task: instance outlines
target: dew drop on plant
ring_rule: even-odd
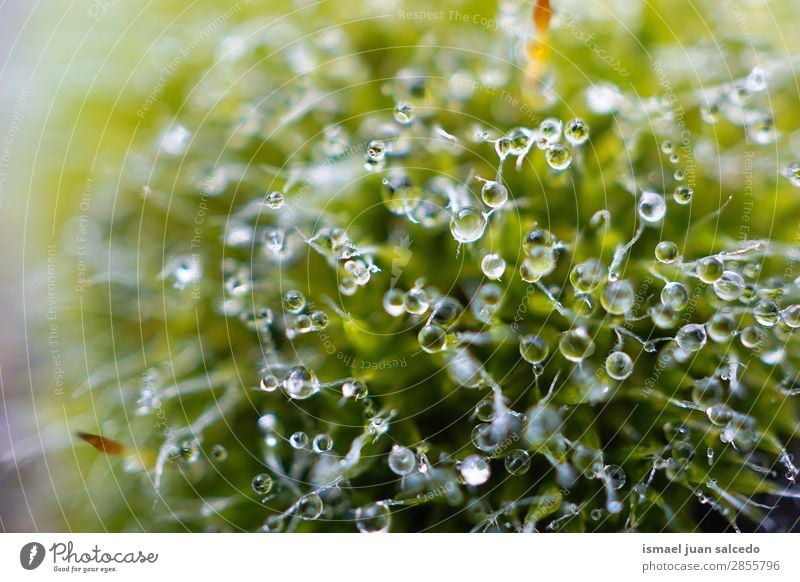
[[[504,136],[499,138],[494,142],[495,150],[501,162],[505,160],[508,156],[511,151],[512,147],[512,142],[509,138]]]
[[[745,290],[745,282],[742,276],[735,271],[725,270],[718,279],[713,282],[713,286],[714,292],[718,298],[724,301],[732,301],[737,299],[742,296]]]
[[[187,463],[194,463],[199,459],[200,451],[197,441],[191,440],[186,440],[179,445],[179,455],[181,460]]]
[[[273,484],[273,480],[267,473],[262,473],[257,475],[252,479],[251,484],[253,491],[260,495],[265,495],[269,493],[272,488]]]
[[[694,193],[692,187],[681,185],[677,186],[673,192],[673,200],[677,203],[681,205],[688,205],[692,200]]]
[[[309,317],[311,328],[315,331],[320,331],[325,329],[328,325],[329,319],[326,313],[320,310],[312,311]]]
[[[286,377],[283,382],[283,387],[288,397],[293,399],[300,400],[306,399],[312,396],[318,392],[320,388],[320,384],[315,374],[307,368],[303,366],[298,366],[289,370]]]
[[[785,307],[780,313],[781,318],[785,325],[792,329],[800,328],[800,305],[795,304]]]
[[[389,290],[384,294],[383,303],[384,310],[392,317],[398,317],[406,313],[405,300],[405,294],[400,289],[394,288]]]
[[[655,248],[655,257],[658,262],[665,264],[670,264],[676,261],[678,257],[678,247],[674,242],[668,241],[660,241]]]
[[[616,490],[620,489],[626,484],[627,477],[622,467],[615,465],[609,465],[604,468],[604,473],[608,482],[609,486]]]
[[[412,450],[406,447],[394,445],[388,457],[388,462],[390,470],[394,473],[400,476],[404,476],[413,472],[416,468],[416,457]]]
[[[748,75],[746,81],[746,85],[749,90],[753,92],[761,92],[767,89],[767,79],[768,79],[766,70],[761,66],[755,66]]]
[[[211,457],[214,461],[219,462],[223,462],[227,459],[228,455],[227,449],[223,445],[219,444],[215,444],[211,450]]]
[[[191,139],[191,134],[187,128],[181,125],[175,125],[168,130],[163,136],[161,140],[161,150],[170,155],[175,156],[182,154],[187,150]]]
[[[280,209],[284,205],[285,201],[284,195],[278,191],[273,191],[266,195],[264,203],[270,209],[275,210]]]
[[[284,293],[283,300],[284,308],[290,313],[295,314],[299,314],[305,309],[307,302],[303,293],[297,290],[291,290]]]
[[[396,104],[393,115],[396,122],[402,125],[411,125],[414,121],[416,116],[412,104],[406,101],[401,101]]]
[[[441,297],[434,302],[431,308],[431,313],[429,322],[442,327],[446,327],[452,325],[460,316],[463,310],[463,306],[457,300],[450,297]]]
[[[593,291],[606,279],[607,271],[605,267],[598,261],[594,259],[590,259],[574,266],[570,273],[570,283],[577,293],[589,293]]]
[[[415,315],[420,315],[426,312],[430,306],[430,301],[427,294],[424,289],[418,286],[416,286],[406,292],[404,296],[404,308],[407,313]]]
[[[491,474],[491,470],[488,463],[485,458],[479,455],[470,455],[462,461],[459,467],[459,471],[465,483],[470,486],[478,486],[487,482]]]
[[[483,181],[483,185],[481,189],[481,196],[484,203],[491,208],[498,208],[503,206],[508,200],[508,190],[502,183],[492,180],[488,180],[480,179]]]
[[[661,329],[669,329],[675,326],[678,320],[679,316],[678,312],[674,308],[661,304],[660,304],[652,308],[649,313],[655,326]]]
[[[391,523],[391,513],[389,508],[384,502],[376,502],[356,509],[355,514],[355,522],[360,533],[383,533],[389,530]]]
[[[261,379],[260,384],[260,390],[264,392],[273,392],[279,387],[280,383],[278,379],[272,374],[267,374]]]
[[[557,253],[552,247],[534,247],[524,260],[520,268],[521,277],[525,282],[532,283],[538,281],[543,277],[553,272],[556,266]]]
[[[564,132],[566,140],[573,145],[583,145],[589,138],[589,128],[583,120],[579,119],[573,119],[567,122]]]
[[[200,261],[194,257],[187,257],[178,260],[174,268],[173,274],[175,281],[174,287],[178,289],[183,289],[188,285],[193,284],[200,280],[201,274]]]
[[[724,269],[722,261],[717,257],[712,257],[701,258],[697,263],[696,270],[698,278],[706,284],[711,284],[717,281],[722,276]]]
[[[418,341],[421,349],[428,353],[437,353],[445,350],[447,345],[447,338],[445,330],[436,325],[424,325],[418,333]]]
[[[344,398],[351,398],[356,400],[365,398],[368,394],[368,388],[363,382],[357,381],[348,381],[342,384],[341,391]]]
[[[757,323],[765,327],[772,327],[780,320],[781,316],[780,308],[778,306],[774,301],[763,299],[756,303],[753,309],[753,315]]]
[[[504,458],[504,465],[508,473],[516,476],[523,475],[528,472],[531,462],[529,452],[522,449],[514,449]]]
[[[605,366],[606,371],[611,378],[621,381],[626,379],[633,373],[633,362],[631,358],[626,352],[620,351],[613,351],[606,357]]]
[[[662,195],[651,191],[643,191],[637,203],[637,211],[640,218],[644,221],[650,223],[660,222],[664,218],[667,209],[666,204]]]
[[[527,255],[529,254],[535,249],[539,247],[553,247],[556,242],[556,240],[552,233],[544,229],[539,228],[535,228],[528,232],[523,243],[523,249]]]
[[[331,450],[333,446],[333,440],[330,435],[323,433],[317,435],[313,438],[312,445],[313,450],[318,453],[323,453],[327,452]]]
[[[512,155],[519,156],[526,154],[530,148],[532,139],[532,134],[529,129],[522,127],[518,127],[511,130],[506,137],[509,144],[509,150]]]
[[[608,313],[614,315],[622,315],[628,313],[632,308],[635,303],[635,292],[633,286],[630,281],[626,280],[609,282],[604,288],[600,298],[601,304]]]
[[[322,500],[317,493],[312,493],[301,498],[296,505],[296,515],[306,520],[315,520],[322,514],[324,507]]]
[[[368,161],[375,163],[383,161],[385,157],[385,145],[382,141],[378,140],[373,140],[368,143],[367,148],[366,154]]]
[[[685,325],[678,330],[675,340],[679,347],[689,353],[697,352],[706,345],[707,337],[707,332],[703,325],[694,323]]]
[[[450,230],[455,240],[460,243],[468,243],[476,241],[483,236],[487,223],[485,215],[479,210],[473,207],[464,207],[457,211],[451,219],[450,226]]]
[[[714,341],[720,343],[724,343],[730,340],[736,332],[737,326],[737,322],[735,318],[732,314],[725,312],[718,312],[709,319],[706,325],[709,337]]]
[[[519,347],[519,351],[522,358],[527,362],[533,364],[538,364],[544,361],[549,354],[550,349],[549,345],[545,339],[539,335],[533,334],[529,334],[520,338]]]
[[[499,254],[491,253],[484,256],[481,262],[481,267],[482,271],[487,278],[494,280],[500,279],[504,274],[506,267],[506,262]]]
[[[540,124],[538,133],[540,138],[545,140],[549,145],[556,144],[561,138],[563,125],[561,120],[552,117],[544,119]]]
[[[308,444],[309,440],[308,436],[305,432],[301,431],[297,431],[290,436],[289,441],[291,446],[295,449],[304,449]]]
[[[739,338],[744,348],[752,349],[757,348],[766,338],[766,333],[763,329],[756,326],[746,326],[741,332]]]
[[[567,147],[560,144],[553,144],[545,151],[545,158],[549,166],[555,170],[560,171],[567,169],[572,164],[572,153]]]
[[[682,310],[688,305],[689,299],[689,294],[687,289],[682,283],[676,282],[670,282],[663,287],[660,295],[661,303],[676,310]]]
[[[787,166],[783,172],[783,176],[786,177],[793,186],[800,188],[800,162],[795,162]]]
[[[340,279],[338,287],[340,293],[345,296],[351,296],[355,294],[358,288],[358,284],[354,278],[349,276],[345,276]]]
[[[584,328],[579,327],[562,333],[558,344],[559,350],[567,360],[578,363],[591,356],[595,350],[595,344]]]

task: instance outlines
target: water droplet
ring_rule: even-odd
[[[681,205],[688,205],[692,201],[693,195],[693,189],[687,186],[680,185],[682,186],[677,186],[673,192],[673,200],[677,203]]]
[[[538,281],[543,277],[551,273],[555,270],[557,261],[557,255],[556,250],[550,247],[540,246],[534,248],[530,251],[520,267],[521,278],[528,283],[532,283]]]
[[[718,298],[724,301],[730,301],[735,300],[742,296],[745,290],[745,282],[742,276],[737,272],[729,270],[725,270],[717,280],[713,282],[714,292]]]
[[[508,190],[504,185],[497,181],[478,178],[478,179],[483,181],[483,185],[481,189],[481,196],[484,203],[491,208],[498,208],[503,206],[508,200]]]
[[[418,341],[422,350],[428,353],[437,353],[445,350],[447,346],[447,338],[445,330],[436,325],[424,325],[418,334]]]
[[[660,262],[666,264],[670,264],[676,261],[678,257],[678,247],[674,242],[668,241],[660,241],[655,248],[655,258]]]
[[[638,214],[642,220],[649,223],[653,223],[661,221],[664,217],[667,209],[666,204],[662,195],[651,191],[644,191],[639,198],[637,205]]]
[[[401,101],[396,104],[393,115],[396,122],[402,125],[409,125],[414,122],[416,115],[413,107],[411,103],[406,101]]]
[[[415,287],[406,292],[404,298],[404,308],[407,313],[416,315],[420,315],[426,312],[430,306],[430,301],[425,290],[418,286]]]
[[[766,333],[763,329],[756,326],[746,326],[741,332],[739,338],[744,348],[752,349],[757,348],[766,338]]]
[[[320,388],[320,384],[315,374],[303,366],[298,366],[290,369],[283,383],[283,388],[289,398],[300,400],[306,399],[316,394]]]
[[[214,461],[219,462],[223,462],[228,458],[228,453],[226,449],[223,445],[219,444],[215,444],[211,450],[211,457]]]
[[[789,328],[794,329],[800,328],[800,305],[795,304],[785,307],[780,313],[781,318],[783,321]]]
[[[170,128],[163,136],[161,140],[161,150],[170,155],[175,156],[182,154],[186,151],[189,145],[191,137],[191,133],[183,125],[177,125]]]
[[[584,328],[575,328],[562,333],[558,345],[560,351],[567,360],[578,363],[591,356],[595,350],[595,344]]]
[[[476,241],[482,237],[486,228],[487,223],[486,218],[481,211],[473,207],[464,207],[457,211],[451,219],[450,226],[450,230],[455,240],[460,243],[468,243]]]
[[[283,303],[285,308],[289,313],[298,314],[304,310],[307,304],[306,298],[303,293],[297,290],[290,290],[285,293],[283,297]]]
[[[559,144],[554,144],[549,147],[545,153],[546,160],[549,166],[555,170],[561,171],[566,169],[572,164],[572,153],[567,147]]]
[[[669,329],[675,326],[678,320],[679,315],[677,311],[671,307],[660,304],[650,309],[649,313],[655,326],[661,329]]]
[[[573,119],[566,123],[565,132],[566,141],[573,145],[583,145],[589,138],[589,128],[583,120],[579,119]]]
[[[324,433],[322,433],[317,435],[313,438],[312,447],[315,452],[319,453],[323,453],[327,452],[331,450],[333,446],[333,440],[331,436]]]
[[[385,156],[385,145],[382,141],[378,140],[373,140],[368,143],[366,154],[368,160],[372,162],[380,162],[384,160]]]
[[[606,357],[605,366],[606,371],[611,378],[620,381],[627,379],[633,373],[633,362],[631,358],[626,352],[620,351],[613,351]]]
[[[322,514],[324,507],[323,503],[318,494],[313,493],[303,497],[299,500],[295,509],[296,515],[306,520],[315,520]]]
[[[278,191],[273,191],[266,195],[264,203],[269,209],[275,210],[280,209],[284,205],[285,201],[284,195]]]
[[[260,384],[260,390],[264,392],[273,392],[279,387],[280,383],[278,379],[272,374],[267,374],[261,379]]]
[[[724,270],[724,266],[721,260],[717,257],[704,257],[698,261],[696,268],[697,275],[700,280],[707,284],[715,283],[722,275]]]
[[[383,533],[389,530],[391,523],[391,513],[387,505],[382,502],[376,502],[356,509],[355,516],[356,525],[360,533]]]
[[[777,323],[781,317],[781,312],[778,306],[774,301],[768,300],[760,300],[753,309],[753,315],[757,323],[765,327],[772,327]]]
[[[388,462],[390,470],[394,473],[400,476],[404,476],[413,472],[416,468],[416,459],[415,455],[411,449],[397,445],[394,445],[388,457]]]
[[[542,121],[539,126],[539,135],[540,139],[544,139],[548,145],[556,144],[561,138],[563,125],[561,120],[550,117],[552,118],[547,118]]]
[[[356,400],[365,398],[368,394],[368,389],[366,385],[359,381],[349,381],[342,384],[341,393],[346,398],[352,398]]]
[[[462,461],[459,467],[459,471],[465,483],[470,486],[478,486],[487,482],[491,474],[491,470],[486,459],[478,455],[471,455]]]
[[[305,432],[301,431],[297,431],[290,436],[289,441],[291,446],[295,449],[304,449],[308,444],[309,440],[308,436]]]
[[[516,476],[523,475],[528,472],[531,462],[530,453],[522,449],[514,449],[505,458],[504,465],[508,473]]]
[[[519,156],[525,155],[528,151],[531,145],[532,137],[532,133],[528,128],[519,127],[511,130],[506,137],[509,144],[509,151],[512,155]]]
[[[481,267],[482,271],[487,278],[494,280],[500,279],[504,274],[506,267],[506,262],[499,254],[491,253],[484,256],[481,262]]]
[[[698,351],[705,346],[707,339],[707,333],[705,327],[700,324],[687,324],[680,328],[677,333],[675,340],[679,347],[689,353]]]
[[[572,463],[586,478],[595,478],[602,473],[604,466],[603,455],[602,451],[593,449],[581,444],[579,444],[575,449],[572,455]]]
[[[746,83],[748,89],[753,92],[761,92],[767,89],[767,84],[768,76],[766,70],[761,66],[755,66],[747,76]]]
[[[714,341],[720,343],[724,343],[730,340],[736,331],[737,325],[736,320],[732,314],[725,312],[719,312],[712,316],[707,323],[707,329],[709,337]]]
[[[670,282],[663,287],[660,296],[661,302],[665,305],[679,311],[683,309],[688,305],[689,299],[689,294],[686,288],[682,283],[676,282]]]
[[[635,303],[636,298],[634,288],[630,281],[626,280],[608,282],[603,290],[600,300],[602,306],[609,314],[616,315],[622,315],[629,312]]]
[[[606,279],[607,271],[605,267],[598,261],[594,259],[591,259],[575,265],[570,273],[570,282],[574,289],[579,293],[589,293],[593,291]]]
[[[405,300],[405,294],[400,290],[395,288],[389,290],[384,294],[383,303],[384,310],[392,317],[398,317],[406,313]]]
[[[783,176],[787,178],[793,186],[800,188],[800,162],[794,162],[784,169]]]
[[[522,358],[527,362],[533,364],[537,364],[543,362],[549,354],[549,345],[545,339],[539,335],[533,334],[529,334],[520,338],[519,347],[519,351]]]
[[[265,495],[269,493],[273,485],[273,481],[269,474],[262,473],[255,476],[252,480],[251,484],[253,491],[260,495]]]
[[[460,316],[463,311],[463,307],[460,302],[450,297],[441,297],[435,301],[431,309],[431,313],[429,322],[444,327],[452,325]]]

